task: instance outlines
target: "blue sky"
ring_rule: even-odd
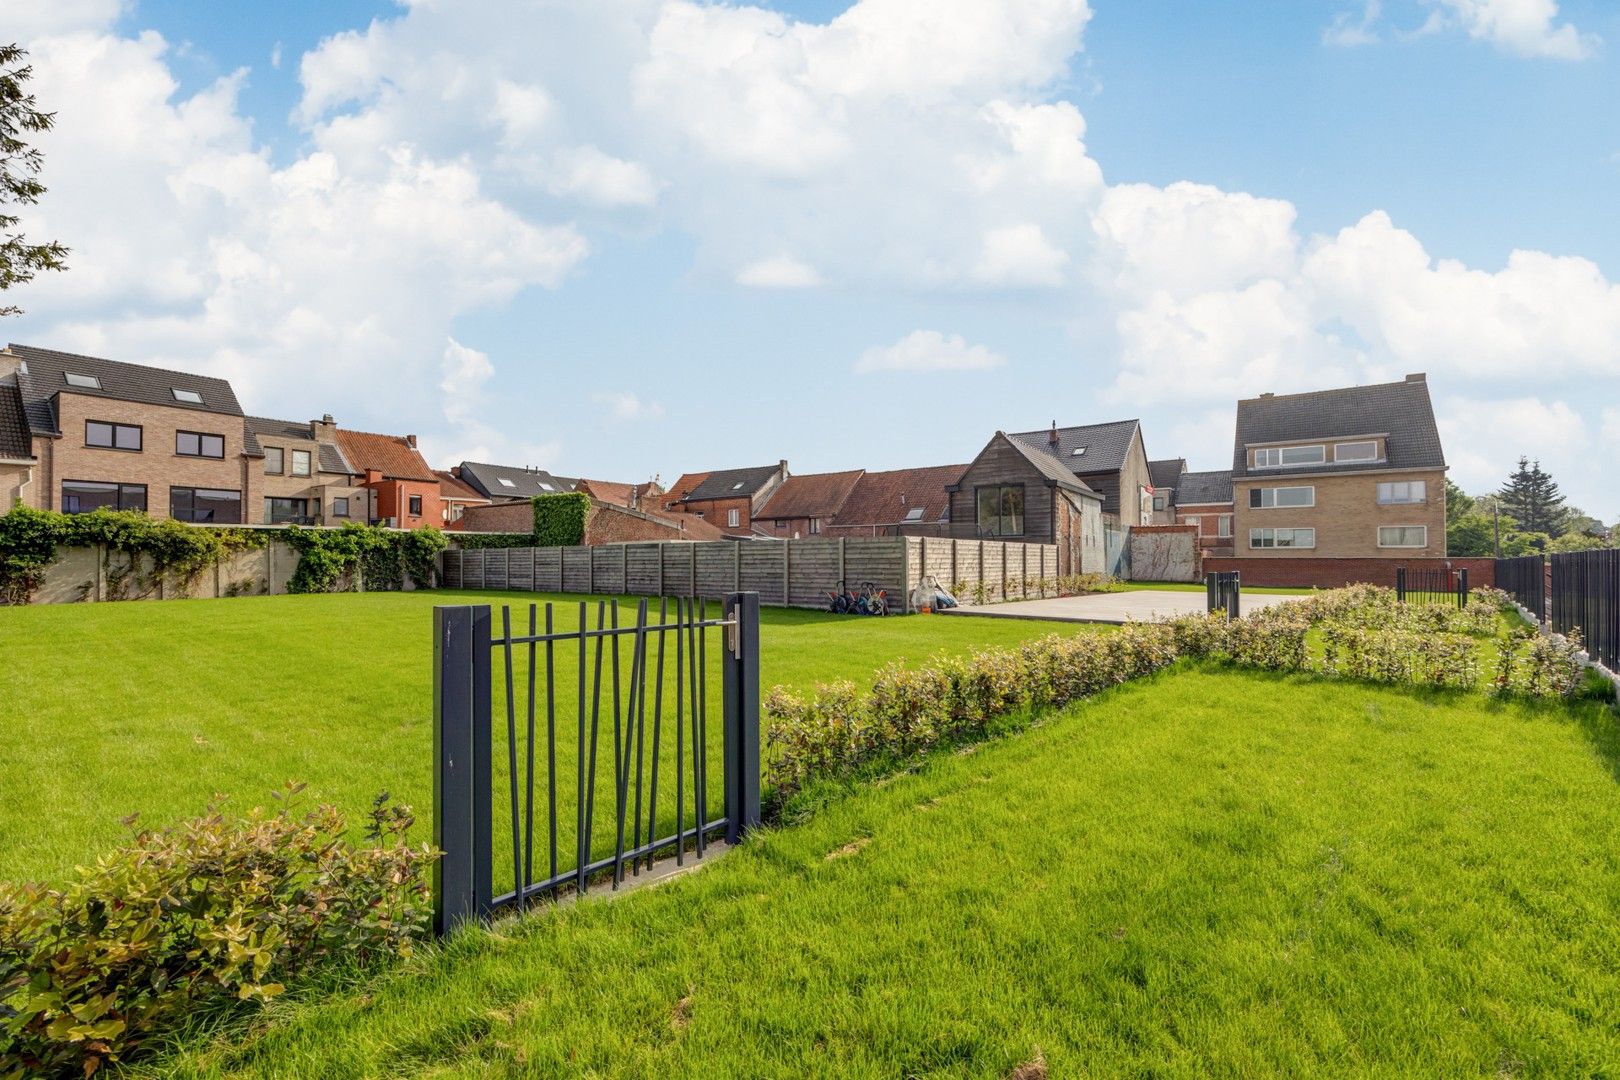
[[[230,375],[250,410],[419,433],[439,465],[470,455],[622,480],[788,458],[796,472],[967,461],[994,431],[1142,416],[1150,452],[1213,469],[1229,463],[1233,398],[1429,372],[1456,478],[1475,491],[1492,486],[1521,452],[1542,458],[1590,513],[1620,519],[1607,462],[1620,455],[1620,90],[1620,7],[1577,0],[1459,0],[1191,5],[1160,0],[942,0],[715,7],[660,0],[565,3],[242,5],[94,0],[48,5],[21,0],[43,104],[59,110],[38,224],[74,247],[73,272],[24,292],[11,339]]]

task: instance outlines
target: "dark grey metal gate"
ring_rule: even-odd
[[[1466,607],[1469,597],[1468,568],[1450,569],[1432,569],[1396,567],[1396,600],[1401,603],[1433,603],[1454,604],[1460,608]]]
[[[725,598],[719,618],[711,618],[707,601],[663,597],[650,620],[648,599],[637,604],[634,624],[621,626],[618,601],[580,602],[573,629],[556,630],[558,604],[528,605],[528,632],[513,633],[511,607],[501,608],[499,637],[492,634],[493,611],[486,605],[435,608],[434,844],[443,852],[434,874],[435,930],[442,934],[463,922],[571,889],[583,894],[594,877],[611,874],[612,887],[650,867],[659,853],[701,858],[716,834],[733,843],[760,821],[759,594],[735,593]],[[717,677],[722,696],[720,812],[713,815],[710,766],[709,683]],[[496,889],[495,851],[510,845],[511,888]],[[611,775],[598,805],[598,765],[608,766],[604,721],[611,727]],[[660,775],[675,796],[659,813]],[[504,732],[493,725],[498,689],[505,714]],[[537,834],[536,769],[545,775]],[[507,787],[499,820],[494,809],[501,785]],[[500,683],[494,681],[496,654],[502,658]],[[536,867],[537,835],[543,849]]]
[[[1240,574],[1238,571],[1212,572],[1206,574],[1207,612],[1224,611],[1230,619],[1238,619],[1241,614],[1241,587]]]
[[[1551,561],[1550,623],[1554,632],[1566,634],[1577,628],[1582,631],[1587,654],[1613,672],[1620,672],[1620,549],[1601,549],[1578,552],[1552,554]]]

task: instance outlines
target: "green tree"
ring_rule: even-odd
[[[68,250],[58,242],[32,244],[16,229],[21,217],[4,211],[6,206],[35,204],[46,189],[37,178],[43,166],[43,157],[38,148],[30,146],[24,137],[48,131],[54,125],[54,114],[38,111],[34,96],[24,89],[33,69],[22,62],[27,52],[15,44],[0,46],[0,292],[31,281],[40,270],[64,270]],[[19,314],[21,309],[14,305],[0,306],[0,316]]]
[[[1610,540],[1584,532],[1572,530],[1557,538],[1550,540],[1546,547],[1547,552],[1552,553],[1581,551],[1607,548],[1615,545]]]
[[[1466,493],[1462,488],[1447,477],[1445,481],[1446,511],[1448,521],[1459,518],[1476,511],[1477,501]]]
[[[1564,499],[1551,475],[1541,468],[1539,460],[1532,463],[1528,457],[1521,457],[1516,470],[1499,493],[1502,514],[1512,516],[1524,531],[1544,533],[1552,537],[1560,536],[1566,531],[1569,515]]]

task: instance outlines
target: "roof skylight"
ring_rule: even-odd
[[[515,488],[515,483],[508,478],[501,477],[497,480],[502,487]]]
[[[203,404],[203,399],[199,392],[194,390],[178,388],[172,388],[172,394],[177,401],[188,403]]]
[[[82,388],[101,389],[101,384],[98,377],[91,375],[86,375],[73,372],[64,372],[64,378],[68,385]]]
[[[744,485],[744,481],[738,481],[732,485],[731,491],[741,490]]]
[[[1086,451],[1086,447],[1076,447],[1071,452],[1071,456],[1078,457],[1083,456]]]
[[[908,511],[904,520],[907,522],[921,521],[925,511],[924,507],[918,506],[912,508]]]

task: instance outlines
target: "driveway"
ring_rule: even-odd
[[[1124,592],[1019,601],[979,606],[966,606],[940,611],[941,615],[1027,619],[1095,623],[1113,623],[1161,621],[1189,614],[1200,614],[1206,611],[1206,596],[1203,592],[1138,590]],[[1246,594],[1241,597],[1242,611],[1247,613],[1298,598],[1285,594]]]

